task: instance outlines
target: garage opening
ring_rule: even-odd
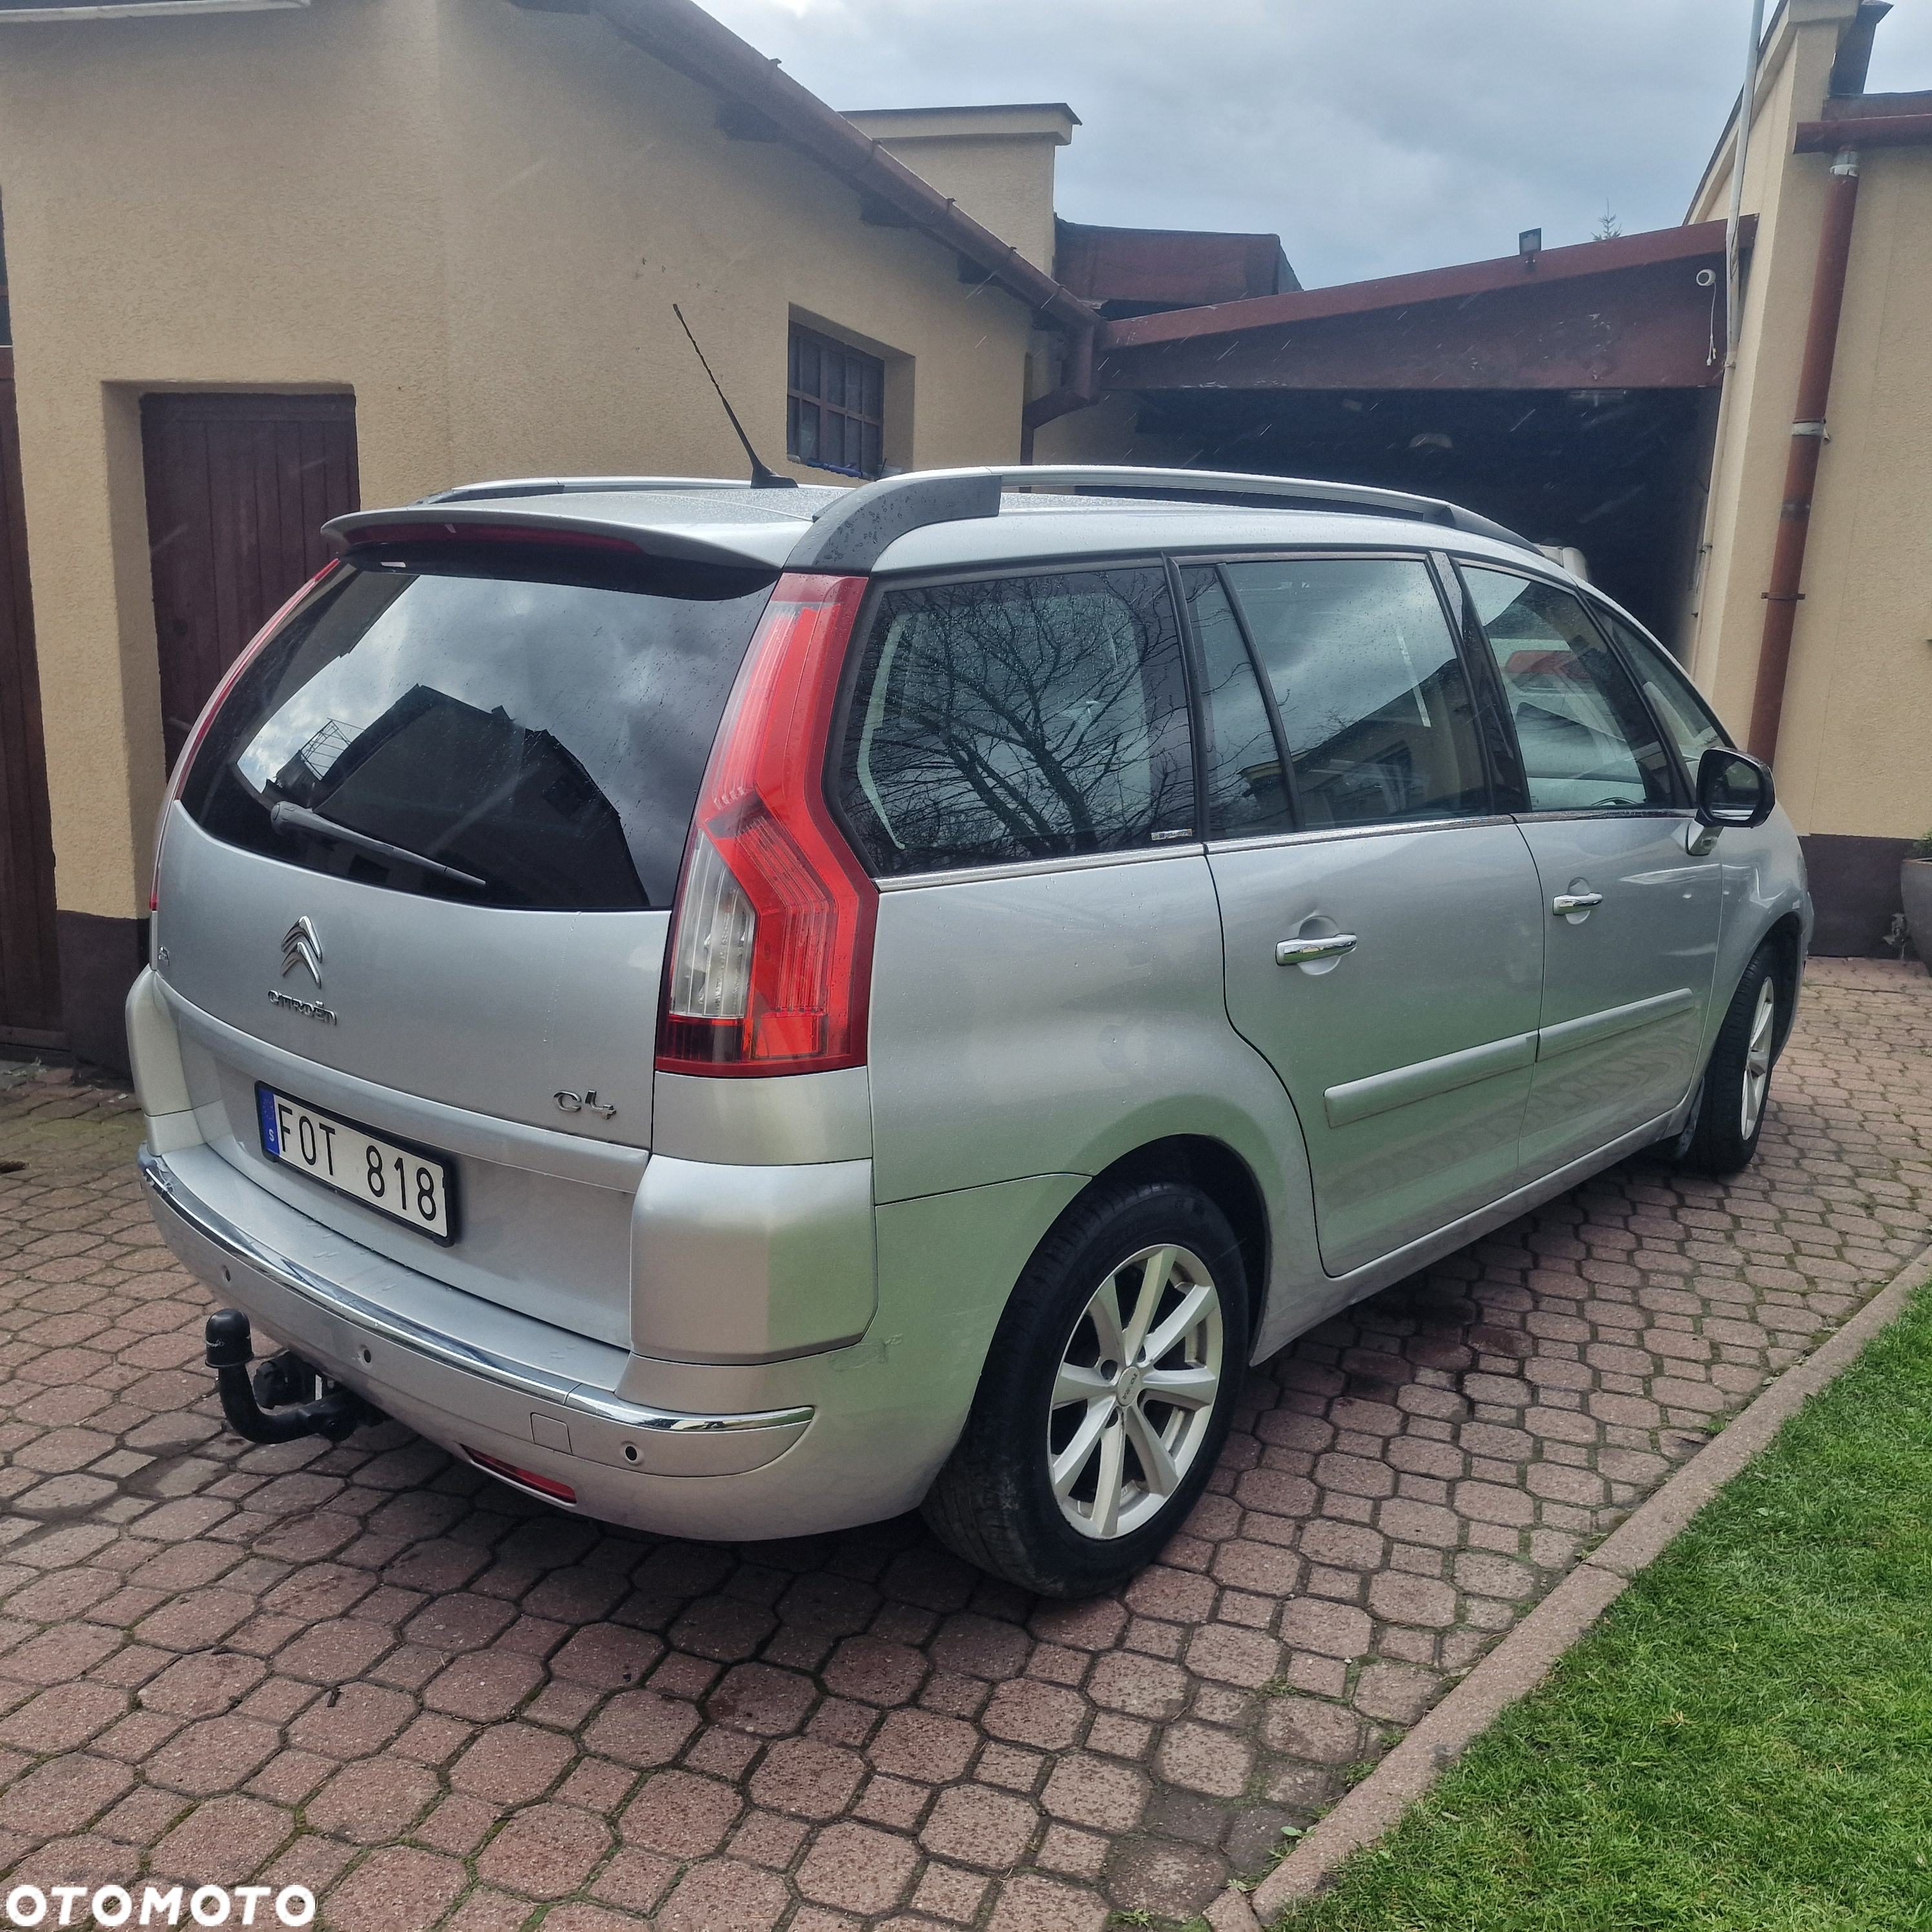
[[[1713,390],[1360,390],[1149,392],[1140,398],[1139,430],[1176,442],[1190,466],[1311,476],[1406,490],[1459,502],[1544,545],[1573,548],[1583,555],[1590,578],[1678,652],[1700,530],[1717,392]]]

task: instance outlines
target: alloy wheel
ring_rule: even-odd
[[[1049,1401],[1046,1445],[1052,1490],[1064,1517],[1080,1534],[1102,1540],[1126,1535],[1146,1524],[1178,1490],[1207,1439],[1222,1378],[1224,1328],[1220,1294],[1207,1264],[1186,1248],[1164,1244],[1144,1248],[1125,1259],[1096,1288],[1067,1337]]]
[[[1771,1074],[1777,1010],[1777,990],[1774,981],[1768,976],[1760,986],[1753,1012],[1746,1048],[1741,1106],[1741,1122],[1743,1135],[1748,1141],[1756,1130],[1765,1106]]]

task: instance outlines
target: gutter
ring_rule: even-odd
[[[962,265],[1036,312],[1043,324],[1090,338],[1100,321],[1097,312],[970,216],[782,70],[688,0],[590,0],[593,7],[616,31],[657,59],[755,117],[742,131],[752,137],[783,141],[817,161],[857,192],[875,221],[916,229],[955,252]]]

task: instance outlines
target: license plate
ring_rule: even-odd
[[[258,1083],[256,1088],[262,1147],[266,1156],[446,1245],[455,1235],[455,1178],[448,1160],[429,1150],[388,1138]]]

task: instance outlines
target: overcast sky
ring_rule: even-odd
[[[1058,160],[1058,211],[1066,218],[1110,224],[1277,232],[1303,284],[1311,286],[1513,253],[1520,229],[1540,226],[1548,246],[1587,239],[1608,209],[1626,233],[1678,223],[1740,86],[1750,0],[704,0],[710,10],[837,109],[1066,100],[1084,122]],[[1869,85],[1874,90],[1932,87],[1932,0],[1903,0],[1880,28]]]

